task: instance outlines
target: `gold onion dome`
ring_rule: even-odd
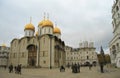
[[[58,27],[54,27],[54,31],[52,32],[57,33],[61,34],[61,32],[59,28]]]
[[[38,26],[42,26],[42,25],[45,20],[41,20],[43,21],[39,22]]]
[[[30,24],[25,25],[25,29],[23,30],[31,30],[35,31],[35,28],[33,24],[29,23]]]
[[[6,47],[6,43],[5,45],[3,42],[2,47]]]
[[[47,27],[48,26],[53,27],[53,24],[50,20],[46,19],[48,20],[44,20],[39,23],[38,26]]]

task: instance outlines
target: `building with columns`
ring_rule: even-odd
[[[112,64],[118,67],[120,67],[120,0],[115,0],[113,5],[112,8],[112,17],[113,21],[112,19],[113,31],[113,37],[111,41],[109,43],[110,52],[111,62]]]
[[[10,47],[8,47],[4,44],[3,43],[1,47],[0,45],[0,67],[7,67],[8,65],[8,61],[10,49]]]
[[[65,65],[65,52],[64,47],[65,49],[65,45],[64,41],[61,40],[61,30],[56,26],[54,26],[52,21],[47,18],[44,17],[44,19],[38,23],[38,29],[35,35],[35,28],[33,24],[31,22],[25,25],[24,32],[24,37],[20,38],[21,39],[16,38],[11,41],[11,45],[10,54],[9,64],[13,64],[14,66],[20,64],[22,64],[22,66],[27,67],[48,67],[46,68],[58,67],[62,65]]]
[[[87,43],[89,42],[87,41],[83,41],[82,43],[81,41],[79,48],[73,48],[69,46],[66,46],[65,50],[66,52],[66,65],[71,65],[76,63],[77,64],[86,65],[90,64],[95,65],[98,63],[97,53],[96,52],[96,48],[94,47],[94,43],[92,42]]]

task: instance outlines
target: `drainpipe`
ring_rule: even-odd
[[[52,49],[52,43],[51,45],[52,41],[51,39],[52,37],[50,35],[50,69],[52,69],[52,63],[51,65],[52,59],[52,53],[51,55]]]

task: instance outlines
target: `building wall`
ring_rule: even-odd
[[[11,64],[18,65],[19,59],[18,60],[19,53],[18,55],[19,51],[19,47],[18,43],[19,45],[19,40],[18,39],[14,39],[11,43],[11,47],[9,57],[10,57],[9,60],[9,64]]]
[[[113,31],[113,37],[109,44],[110,51],[111,63],[116,66],[119,67],[120,67],[120,60],[119,62],[120,54],[120,0],[116,0],[113,5],[112,10],[112,17],[113,21],[112,19]]]
[[[42,38],[41,36],[40,43],[40,61],[39,62],[41,67],[50,67],[50,41],[48,36],[43,36]]]
[[[25,30],[25,36],[32,36],[30,37],[34,36],[34,31],[32,30]]]
[[[8,66],[8,60],[9,56],[10,48],[5,46],[0,46],[0,66]]]
[[[49,35],[44,35],[40,37],[24,37],[20,39],[16,39],[11,42],[11,49],[10,56],[10,60],[9,64],[18,65],[18,64],[22,64],[22,66],[27,67],[29,66],[28,61],[28,52],[29,54],[27,47],[30,45],[35,45],[37,47],[36,51],[37,49],[36,53],[37,52],[36,62],[36,66],[41,67],[48,67],[49,69],[50,65],[52,67],[58,67],[62,65],[63,65],[64,59],[62,59],[66,56],[63,57],[64,53],[63,55],[64,51],[63,53],[64,48],[64,45],[60,44],[63,42],[61,41],[57,38],[57,39],[56,41],[55,36],[52,36],[51,39]],[[57,56],[60,52],[61,58],[56,57],[57,58],[59,59],[59,64],[61,65],[55,64],[55,51],[56,51]],[[59,50],[59,53],[55,48],[56,44],[57,45],[63,49],[63,50]]]
[[[47,34],[53,34],[53,28],[51,27],[42,27],[42,32],[41,33],[42,35]]]
[[[96,51],[94,47],[88,47],[87,44],[85,46],[87,46],[87,47],[82,46],[82,48],[72,48],[72,47],[66,46],[65,52],[66,51],[66,65],[68,65],[68,63],[71,65],[71,64],[75,64],[76,63],[78,64],[79,63],[79,64],[85,64],[86,62],[89,62],[90,64],[93,64],[94,60],[96,63],[98,63],[97,54]],[[81,46],[81,45],[80,46]]]

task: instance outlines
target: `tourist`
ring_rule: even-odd
[[[101,73],[104,73],[103,68],[103,66],[104,68],[103,63],[100,64],[100,69]]]
[[[21,74],[21,64],[17,66],[17,73],[20,74]]]
[[[80,73],[80,64],[78,62],[77,68],[77,72]]]
[[[12,63],[9,67],[9,73],[13,72],[13,66]]]
[[[60,67],[60,72],[65,72],[65,69],[63,65]]]

